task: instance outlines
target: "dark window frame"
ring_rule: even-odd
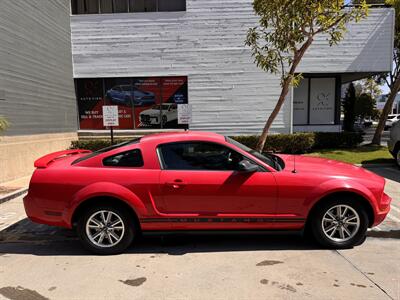
[[[113,151],[119,148],[134,144],[139,144],[141,140],[141,138],[137,138],[129,141],[123,142],[119,144],[114,145],[95,151],[89,154],[79,158],[73,161],[71,165],[74,165],[84,161],[88,160],[97,156],[108,152]]]
[[[224,147],[240,155],[245,159],[258,166],[259,168],[258,172],[271,172],[267,168],[257,162],[248,156],[224,144],[214,142],[198,140],[190,140],[186,141],[168,142],[166,143],[158,144],[156,149],[161,171],[188,171],[193,172],[191,171],[200,172],[238,172],[238,170],[221,170],[199,169],[170,169],[166,168],[163,156],[161,151],[161,147],[166,145],[181,144],[200,143],[217,145],[218,146]]]
[[[131,9],[132,3],[130,2],[135,0],[125,0],[126,2],[126,11],[121,12],[112,11],[114,12],[102,12],[101,6],[101,0],[95,0],[93,1],[97,1],[97,13],[94,12],[90,13],[86,12],[80,13],[78,13],[79,2],[82,1],[87,1],[85,0],[71,0],[70,5],[71,10],[71,15],[86,15],[107,14],[132,13],[140,13],[161,12],[186,12],[187,10],[187,0],[180,0],[185,2],[183,4],[183,9],[177,10],[161,10],[159,9],[161,5],[158,3],[161,1],[169,1],[167,0],[154,0],[156,1],[155,10],[147,11],[132,11]],[[111,6],[114,11],[116,8],[116,6],[113,2]],[[111,1],[115,1],[113,0],[108,0]]]
[[[340,75],[332,74],[303,74],[303,80],[308,80],[308,92],[307,99],[308,103],[307,116],[307,123],[303,124],[296,124],[293,122],[292,126],[333,126],[340,125],[341,101],[341,91],[342,79]],[[310,120],[311,110],[310,112],[311,96],[311,79],[319,79],[322,78],[335,78],[335,95],[334,118],[334,124],[311,124]],[[293,92],[293,98],[294,96],[294,90]],[[292,109],[293,111],[293,106]]]

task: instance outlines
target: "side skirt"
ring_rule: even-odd
[[[273,230],[264,230],[259,230],[171,230],[167,231],[159,230],[154,230],[142,231],[143,236],[151,236],[172,235],[230,235],[287,235],[302,235],[304,230],[279,230],[281,229]]]

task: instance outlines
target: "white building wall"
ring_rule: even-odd
[[[193,123],[189,128],[199,130],[211,130],[226,134],[242,134],[259,133],[275,105],[280,93],[279,77],[266,74],[255,66],[249,50],[244,45],[247,29],[256,24],[257,20],[252,10],[251,0],[187,0],[187,12],[139,13],[99,15],[80,15],[71,17],[74,70],[74,78],[159,76],[180,75],[188,76],[189,84],[189,101],[193,106]],[[369,19],[350,28],[358,38],[354,41],[350,40],[338,47],[330,48],[324,38],[319,38],[300,69],[304,72],[337,72],[382,71],[390,69],[389,47],[393,26],[393,11],[389,9],[377,9],[372,11]],[[287,101],[272,127],[274,132],[289,132],[291,128],[291,101]],[[382,59],[376,59],[376,53],[382,54]],[[363,53],[370,58],[361,59]],[[378,36],[379,43],[372,42]],[[370,60],[375,58],[374,65]]]

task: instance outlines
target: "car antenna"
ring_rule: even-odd
[[[294,160],[293,158],[294,165],[293,168],[292,173],[296,174],[297,173],[296,166],[296,156],[294,153],[293,156]]]

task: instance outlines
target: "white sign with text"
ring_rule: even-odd
[[[311,78],[310,104],[310,124],[326,125],[335,123],[335,87],[336,83],[335,78]]]
[[[192,105],[190,104],[178,104],[178,124],[190,124],[192,121]]]
[[[103,106],[103,125],[106,127],[112,127],[119,126],[119,123],[118,106],[113,105],[115,106]]]

